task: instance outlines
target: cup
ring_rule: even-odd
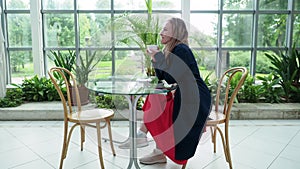
[[[147,45],[147,49],[149,53],[153,53],[151,51],[151,49],[158,49],[158,46],[156,45]]]

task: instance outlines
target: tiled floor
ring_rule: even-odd
[[[231,151],[234,168],[239,169],[300,169],[300,120],[231,120],[230,125],[230,131]],[[63,121],[0,121],[0,168],[3,169],[11,168],[16,169],[49,169],[58,168],[61,151]],[[80,152],[79,139],[79,131],[76,129],[70,145],[67,157],[64,163],[64,169],[74,169],[92,169],[100,168],[97,153],[94,129],[88,129],[84,151]],[[225,160],[220,141],[220,137],[218,137],[218,141],[217,153],[213,153],[212,145],[207,131],[202,138],[200,142],[195,156],[189,160],[187,168],[192,169],[222,169],[229,168]],[[103,147],[105,166],[108,169],[122,169],[127,168],[129,151],[120,149],[119,150],[117,142],[115,145],[117,156],[112,156],[108,142],[103,141]],[[113,137],[117,140],[125,140],[128,134],[128,121],[113,121]],[[139,165],[143,169],[178,169],[182,167],[169,160],[166,164],[152,165]],[[150,137],[150,146],[138,149],[138,157],[142,156],[152,151],[154,144]],[[103,137],[106,137],[106,130],[102,130]]]

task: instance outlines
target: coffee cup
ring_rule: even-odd
[[[153,53],[150,51],[153,49],[158,49],[158,46],[156,45],[147,45],[147,49],[149,53]]]

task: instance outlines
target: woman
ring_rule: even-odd
[[[209,90],[200,75],[196,60],[191,50],[188,45],[188,32],[185,24],[183,20],[179,18],[170,18],[165,24],[160,34],[161,38],[161,43],[165,45],[162,53],[159,49],[147,49],[150,56],[157,76],[159,80],[164,80],[171,85],[175,83],[178,85],[177,89],[171,92],[166,96],[162,95],[149,95],[147,98],[143,107],[144,113],[144,124],[138,133],[138,137],[145,138],[147,131],[149,131],[156,142],[157,148],[147,156],[140,158],[140,163],[147,164],[166,163],[166,156],[178,164],[186,164],[187,160],[194,155],[208,116],[210,111],[211,103],[211,98]],[[137,140],[137,144],[144,143],[138,140]]]

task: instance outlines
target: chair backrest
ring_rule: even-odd
[[[217,92],[216,96],[215,105],[215,109],[216,113],[221,111],[224,115],[225,114],[226,121],[230,119],[229,118],[232,106],[235,100],[237,94],[239,90],[243,84],[248,74],[247,68],[243,67],[235,67],[227,70],[223,73],[218,82]],[[233,90],[230,90],[233,79],[236,83],[236,85]],[[223,111],[218,109],[222,107],[219,105],[222,105]],[[225,98],[220,98],[223,97]]]
[[[80,113],[81,111],[81,105],[80,98],[76,82],[74,75],[71,72],[64,68],[60,67],[52,67],[48,72],[48,74],[56,89],[61,99],[62,105],[63,103],[64,113],[64,119],[67,119],[68,113],[70,114],[73,113],[73,110],[75,107],[71,107],[73,106],[71,100],[72,98],[76,98],[77,108],[77,112]],[[64,94],[62,86],[65,86],[66,88],[66,97]],[[69,76],[70,77],[68,81],[67,76]]]

